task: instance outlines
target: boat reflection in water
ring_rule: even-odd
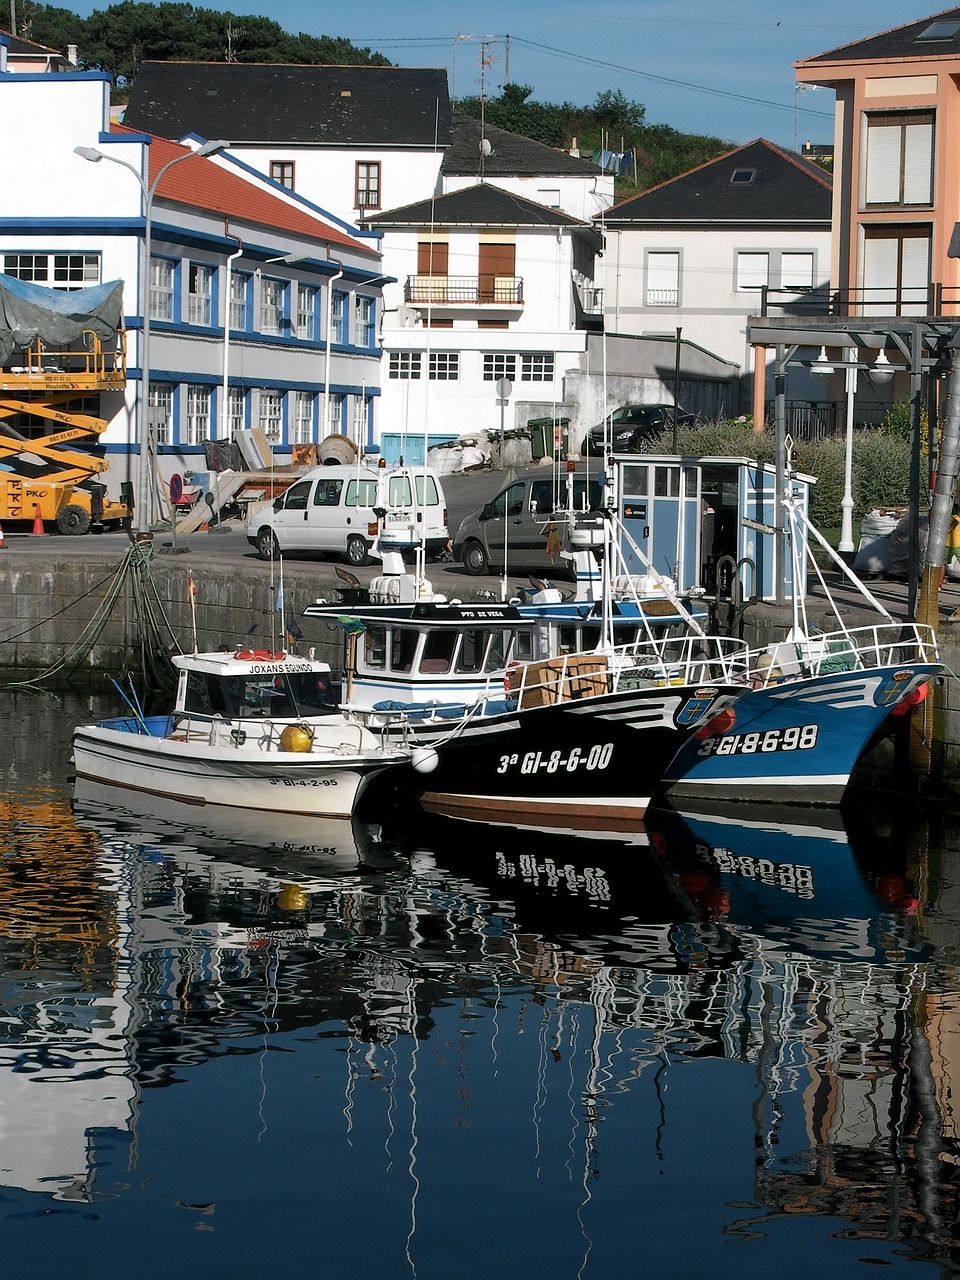
[[[33,1275],[25,1260],[47,1256],[62,1270],[74,1239],[92,1247],[69,1253],[72,1276],[93,1280],[109,1247],[126,1255],[156,1244],[156,1273],[274,1268],[280,1240],[285,1262],[314,1267],[320,1237],[325,1271],[356,1271],[358,1240],[377,1239],[376,1275],[441,1280],[455,1267],[467,1279],[532,1272],[600,1279],[642,1268],[669,1280],[708,1268],[717,1275],[849,1274],[858,1260],[885,1264],[898,1274],[938,1276],[955,1261],[953,1172],[960,1159],[956,1122],[960,996],[955,952],[929,940],[924,904],[936,901],[942,935],[958,937],[960,909],[949,897],[957,867],[928,859],[924,901],[913,904],[915,878],[895,858],[898,838],[860,832],[777,835],[678,818],[610,840],[568,838],[422,818],[301,839],[267,829],[262,844],[151,814],[111,808],[78,795],[72,803],[0,806],[5,1042],[0,1055],[0,1115],[6,1136],[0,1215],[10,1267]],[[32,1090],[36,1135],[13,1123]],[[774,883],[790,865],[797,893]],[[804,1270],[784,1268],[787,1246]]]
[[[720,924],[755,935],[766,948],[780,948],[828,958],[876,961],[926,958],[930,954],[918,918],[918,867],[909,865],[905,832],[879,829],[874,817],[863,812],[800,808],[773,813],[740,805],[737,810],[714,807],[706,811],[657,809],[646,816],[651,845],[695,920]]]

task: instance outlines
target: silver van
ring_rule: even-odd
[[[453,558],[462,562],[468,574],[482,575],[490,571],[522,569],[547,573],[568,572],[567,563],[559,557],[552,514],[567,504],[567,477],[541,474],[520,477],[508,483],[483,507],[463,519],[452,543]],[[599,499],[599,483],[595,474],[576,472],[573,477],[573,500],[575,509],[590,509]]]
[[[428,557],[445,553],[448,541],[446,501],[437,474],[429,468],[400,466],[392,468],[344,465],[327,465],[310,470],[275,499],[251,512],[246,529],[247,539],[262,559],[275,558],[279,552],[300,551],[341,554],[353,566],[368,564],[379,520],[382,516],[385,529],[413,530],[416,542],[423,541]]]

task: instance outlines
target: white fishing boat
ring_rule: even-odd
[[[385,745],[381,735],[339,713],[331,686],[329,664],[281,651],[242,650],[174,656],[179,675],[174,707],[168,714],[146,716],[133,694],[128,700],[129,714],[77,727],[73,739],[73,757],[77,778],[145,794],[171,798],[186,806],[229,806],[233,809],[327,818],[350,817],[364,787],[375,774],[409,758],[409,749],[399,740]]]

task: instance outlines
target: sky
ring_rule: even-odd
[[[499,95],[505,79],[532,87],[534,101],[591,105],[601,91],[620,91],[629,100],[644,105],[648,124],[665,124],[685,133],[705,134],[741,144],[762,136],[786,148],[832,141],[833,94],[829,89],[797,88],[793,71],[794,62],[942,11],[947,4],[911,6],[902,0],[807,0],[789,7],[781,0],[563,0],[490,0],[480,9],[439,0],[356,0],[342,7],[317,5],[316,0],[231,0],[227,3],[194,0],[198,7],[270,16],[289,32],[343,37],[402,66],[446,67],[453,96]],[[109,6],[110,0],[67,5],[82,16]]]

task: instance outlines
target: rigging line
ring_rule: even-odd
[[[776,109],[795,111],[795,103],[780,103],[727,90],[717,89],[665,76],[559,49],[513,36],[512,40],[517,45],[553,54],[559,57],[621,73],[655,81],[670,86]],[[806,114],[833,119],[833,113],[806,108]]]

